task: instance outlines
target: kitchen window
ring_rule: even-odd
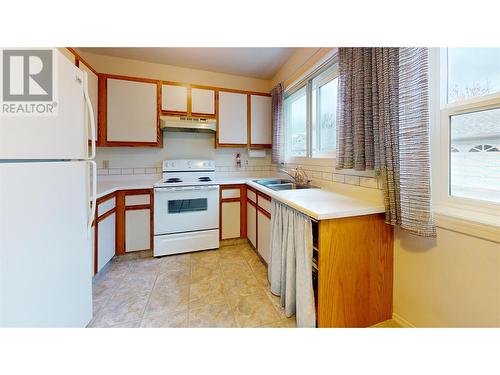
[[[462,210],[470,210],[494,215],[500,206],[500,48],[448,48],[436,53],[435,73],[439,73],[434,81],[438,97],[435,101],[439,113],[433,135],[433,148],[438,156],[435,160],[439,170],[435,175],[436,206],[447,206]]]
[[[307,77],[285,95],[285,157],[290,158],[300,157],[305,158],[334,158],[336,147],[336,121],[338,78],[338,65],[336,61],[324,66]]]

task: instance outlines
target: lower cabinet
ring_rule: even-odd
[[[233,185],[220,185],[220,223],[219,236],[221,240],[229,239],[246,238],[246,233],[247,229],[246,224],[246,220],[247,216],[246,211],[246,193],[246,185],[242,184],[237,184]]]
[[[270,235],[271,219],[264,213],[258,210],[257,215],[257,250],[260,255],[266,263],[269,263]]]
[[[116,198],[115,193],[111,193],[97,200],[96,215],[96,219],[93,226],[92,233],[93,237],[92,246],[93,274],[99,272],[111,259],[115,255],[116,243]]]
[[[115,254],[115,243],[116,229],[116,213],[112,212],[109,216],[107,216],[98,223],[98,236],[97,247],[98,251],[97,262],[97,272],[99,272],[112,258]]]
[[[147,250],[152,250],[153,244],[153,189],[137,189],[135,190],[123,190],[112,193],[98,199],[96,210],[96,219],[92,228],[92,258],[94,274],[98,272],[116,255],[122,255],[128,252]]]
[[[117,192],[118,221],[117,222],[117,240],[116,255],[122,255],[128,252],[147,250],[153,249],[153,189],[137,189],[133,190],[123,190]]]
[[[256,215],[257,213],[255,205],[247,201],[247,237],[249,241],[254,248],[257,248],[257,228]]]
[[[127,252],[144,250],[151,248],[150,239],[150,209],[143,209],[139,210],[125,210],[125,251]]]
[[[221,228],[222,226],[221,235],[221,239],[232,239],[240,237],[241,227],[240,221],[241,211],[241,206],[239,201],[235,202],[221,202]]]
[[[262,259],[267,263],[269,262],[270,236],[271,222],[270,205],[271,207],[271,198],[266,195],[255,190],[253,188],[247,187],[246,201],[247,217],[246,223],[247,233],[247,238],[250,243],[256,250]]]

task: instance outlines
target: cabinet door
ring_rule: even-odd
[[[187,87],[174,85],[162,85],[162,110],[167,111],[176,112],[187,113],[187,103],[188,99]]]
[[[272,124],[271,101],[271,97],[258,95],[251,95],[251,102],[250,139],[251,145],[260,146],[270,146],[272,143]]]
[[[191,93],[191,112],[194,114],[206,114],[215,115],[215,91],[211,90],[203,89],[192,88]]]
[[[79,67],[82,71],[86,72],[88,76],[88,91],[90,100],[92,104],[94,118],[96,129],[96,135],[97,137],[98,105],[98,76],[83,63],[79,62]],[[90,141],[91,131],[89,114],[86,108],[84,110],[85,115],[84,116],[84,120],[87,124],[88,128],[88,136]]]
[[[257,231],[258,235],[257,244],[257,248],[258,252],[264,260],[268,263],[269,259],[270,235],[271,220],[266,215],[259,211],[257,211]]]
[[[218,130],[218,144],[241,145],[247,145],[247,95],[245,94],[226,92],[221,91],[219,94]]]
[[[112,214],[99,221],[97,225],[98,235],[98,245],[97,268],[98,272],[110,261],[115,254],[115,224],[116,214],[112,212]]]
[[[92,266],[91,275],[94,276],[95,271],[94,267],[95,261],[95,248],[96,244],[95,229],[96,227],[94,222],[94,225],[92,225],[90,238],[91,248],[91,262]]]
[[[240,202],[222,202],[221,207],[222,223],[221,238],[223,239],[240,238]]]
[[[256,207],[251,204],[247,202],[247,237],[250,242],[254,248],[257,248],[257,230],[256,226],[257,222],[256,213]]]
[[[107,78],[107,141],[116,142],[157,142],[157,132],[158,128],[157,117],[157,85],[153,83],[113,79]]]
[[[125,251],[128,252],[151,249],[150,240],[150,209],[141,209],[139,210],[127,210],[125,214]]]

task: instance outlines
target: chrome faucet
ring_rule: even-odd
[[[284,169],[278,169],[282,172],[294,179],[295,183],[300,184],[310,184],[311,180],[308,177],[305,171],[299,166],[290,170],[294,173],[292,174]]]

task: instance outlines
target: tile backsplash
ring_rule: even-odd
[[[364,187],[378,189],[382,188],[381,182],[375,175],[374,171],[368,171],[362,172],[351,170],[337,170],[335,167],[326,165],[298,164],[285,163],[283,166],[274,165],[276,172],[281,168],[288,170],[299,166],[304,170],[310,180],[311,179],[314,183],[339,183]]]

